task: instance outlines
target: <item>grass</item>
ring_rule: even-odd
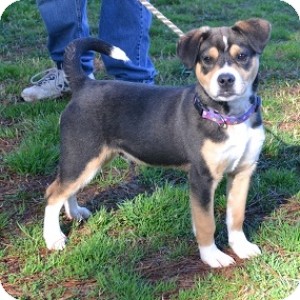
[[[228,299],[283,299],[293,290],[299,281],[300,253],[300,89],[299,79],[300,55],[299,49],[300,33],[299,20],[294,10],[288,5],[278,0],[227,0],[221,1],[157,0],[152,3],[184,31],[204,25],[216,26],[231,25],[237,20],[252,17],[264,17],[272,23],[272,37],[262,57],[260,73],[261,78],[260,93],[263,99],[263,109],[267,138],[249,195],[245,225],[248,236],[262,248],[263,256],[247,261],[237,260],[236,266],[213,271],[200,261],[195,240],[191,232],[187,178],[182,172],[157,168],[137,167],[134,173],[126,161],[118,158],[84,190],[79,195],[80,202],[86,204],[95,214],[84,224],[71,223],[62,216],[61,223],[69,239],[67,250],[57,253],[47,251],[42,237],[43,195],[45,188],[54,179],[58,157],[59,137],[58,119],[70,98],[29,104],[20,101],[20,92],[28,83],[32,75],[51,66],[46,49],[46,34],[34,0],[16,2],[6,10],[0,22],[0,29],[3,33],[0,37],[0,190],[0,279],[8,292],[20,299],[165,299]],[[155,18],[151,30],[152,42],[151,55],[158,71],[157,84],[184,85],[194,82],[194,76],[185,72],[175,53],[177,37]],[[226,206],[224,181],[217,192],[215,209],[217,224],[216,240],[219,246],[232,254],[228,248],[224,217]],[[92,35],[97,36],[99,1],[92,0],[88,3]],[[104,74],[100,72],[97,75],[100,79]]]

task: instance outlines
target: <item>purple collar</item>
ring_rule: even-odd
[[[252,114],[258,110],[261,105],[261,99],[259,96],[255,96],[255,100],[251,107],[243,114],[239,116],[228,116],[220,114],[218,111],[213,109],[213,108],[205,106],[204,105],[200,100],[198,95],[196,94],[195,98],[194,99],[194,103],[195,107],[203,119],[207,119],[216,122],[219,126],[223,128],[227,128],[227,125],[234,125],[242,123],[249,119]]]

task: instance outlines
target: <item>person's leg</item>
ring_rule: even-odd
[[[102,0],[101,15],[99,25],[99,38],[119,47],[126,52],[131,61],[129,62],[125,62],[112,59],[108,57],[102,56],[107,72],[116,78],[121,80],[142,82],[149,83],[153,83],[156,73],[155,68],[149,56],[150,39],[149,34],[149,30],[151,25],[152,17],[150,13],[138,0]]]
[[[37,0],[38,9],[45,24],[48,35],[48,48],[52,60],[58,64],[59,68],[63,61],[64,49],[73,39],[89,36],[89,29],[87,15],[86,0]],[[93,52],[87,52],[82,57],[82,62],[83,68],[86,72],[88,74],[92,73],[93,69]]]
[[[25,101],[29,102],[46,99],[54,99],[62,95],[61,94],[70,90],[67,83],[63,69],[63,58],[65,47],[73,40],[77,38],[89,36],[89,29],[87,17],[86,0],[37,0],[37,5],[40,13],[45,25],[48,35],[48,48],[51,58],[56,63],[57,67],[42,72],[32,77],[31,80],[32,86],[26,88],[21,92],[21,96]],[[82,56],[82,66],[85,72],[93,79],[93,52],[89,51]]]

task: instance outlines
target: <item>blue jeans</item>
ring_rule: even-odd
[[[131,60],[130,62],[124,62],[112,59],[103,55],[102,58],[108,73],[116,78],[121,80],[153,83],[156,73],[155,68],[149,56],[150,39],[149,34],[152,18],[151,14],[142,6],[138,0],[102,0],[99,28],[99,38],[123,49]],[[56,62],[59,67],[63,62],[63,56],[65,47],[75,38],[86,37],[90,35],[87,14],[87,0],[37,0],[38,8],[45,24],[48,35],[48,47],[52,60]],[[93,72],[93,53],[90,51],[83,54],[82,59],[82,66],[85,72],[89,74]]]

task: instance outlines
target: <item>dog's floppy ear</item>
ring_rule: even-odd
[[[261,19],[257,18],[253,18],[243,21],[238,21],[232,28],[233,30],[238,32],[244,36],[249,41],[250,45],[253,49],[253,50],[259,54],[261,54],[268,41],[270,37],[271,29],[271,25],[268,21]]]
[[[206,39],[209,33],[210,29],[209,27],[200,27],[202,28],[192,30],[187,33],[179,39],[177,46],[177,54],[187,68],[191,69],[195,66],[197,58],[199,51],[200,45],[204,39]]]

